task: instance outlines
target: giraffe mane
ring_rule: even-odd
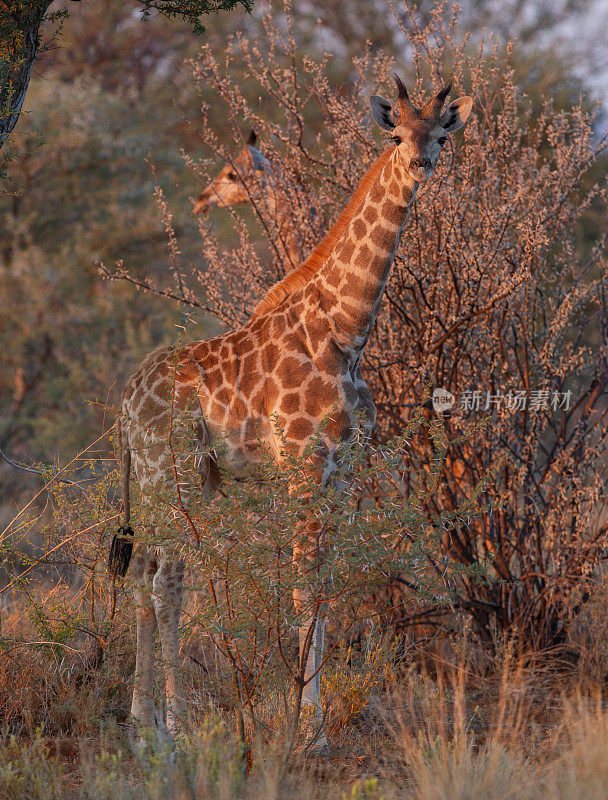
[[[276,307],[287,297],[307,284],[310,279],[316,274],[332,252],[360,207],[372,184],[386,163],[394,148],[389,148],[380,155],[363,176],[350,200],[335,222],[320,243],[316,245],[307,259],[284,278],[271,287],[263,298],[258,303],[251,314],[251,319],[257,318],[269,312]]]

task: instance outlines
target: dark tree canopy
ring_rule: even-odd
[[[44,22],[50,19],[59,19],[68,15],[65,9],[51,14],[47,13],[52,0],[0,0],[0,149],[17,123],[29,83],[34,62],[41,46],[41,30]],[[142,10],[142,19],[146,20],[154,11],[169,18],[182,19],[192,25],[194,34],[202,34],[205,29],[200,17],[210,13],[233,9],[240,4],[249,12],[254,0],[138,0]]]
[[[202,15],[218,12],[224,10],[231,10],[240,4],[249,12],[254,0],[139,0],[139,4],[144,8],[143,17],[149,17],[152,12],[156,11],[170,18],[181,18],[192,25],[194,33],[198,35],[204,33],[205,28],[201,21]]]

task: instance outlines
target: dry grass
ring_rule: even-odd
[[[338,648],[322,679],[331,756],[322,760],[304,756],[301,739],[285,775],[279,775],[286,724],[280,685],[265,697],[256,696],[256,715],[262,728],[259,740],[249,741],[250,755],[244,759],[230,702],[220,701],[227,681],[220,661],[212,672],[213,653],[205,653],[194,629],[183,640],[183,664],[194,733],[170,751],[151,738],[143,750],[133,747],[128,713],[133,666],[134,634],[129,602],[119,602],[120,614],[110,622],[103,612],[106,594],[97,592],[99,607],[87,617],[74,611],[74,589],[31,582],[4,612],[0,670],[0,800],[224,800],[240,797],[250,800],[398,800],[505,800],[509,798],[594,800],[608,796],[608,712],[603,705],[605,650],[604,590],[581,609],[570,645],[580,653],[576,663],[556,656],[523,656],[515,643],[493,642],[493,655],[472,636],[470,623],[456,616],[433,657],[428,648],[420,659],[404,639],[369,637],[356,646]],[[102,663],[95,662],[95,637],[105,639],[105,655]]]
[[[63,596],[59,602],[56,592],[38,592],[35,604],[23,598],[3,613],[3,636],[0,640],[0,728],[22,737],[35,737],[37,731],[43,731],[46,737],[76,737],[80,739],[98,738],[100,729],[107,720],[124,721],[127,715],[130,676],[133,668],[132,646],[121,619],[117,619],[111,636],[106,639],[107,648],[102,664],[96,664],[98,639],[83,631],[78,625],[63,629],[64,621],[74,609]]]
[[[330,758],[318,759],[295,754],[286,776],[280,779],[280,704],[271,697],[259,717],[276,722],[277,735],[251,744],[250,772],[246,770],[231,714],[196,708],[195,734],[171,751],[150,738],[144,751],[133,748],[127,723],[129,662],[108,659],[98,669],[73,655],[43,648],[13,649],[0,659],[3,698],[0,746],[0,799],[5,800],[207,800],[297,798],[301,800],[396,800],[401,797],[419,800],[599,799],[608,797],[608,714],[597,686],[584,685],[575,669],[557,671],[554,660],[527,664],[506,646],[497,661],[499,669],[481,676],[473,645],[466,642],[454,663],[432,671],[396,662],[394,646],[370,644],[359,651],[344,651],[326,675],[327,724],[332,750]]]

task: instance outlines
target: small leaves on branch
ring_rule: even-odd
[[[196,35],[202,35],[205,31],[205,27],[202,23],[201,16],[209,14],[232,10],[240,4],[250,13],[254,0],[139,0],[139,4],[143,7],[142,18],[147,19],[155,11],[171,19],[179,18],[191,24]]]

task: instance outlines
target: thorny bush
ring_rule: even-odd
[[[462,571],[482,577],[481,570],[456,564],[441,552],[441,535],[456,525],[470,525],[480,510],[479,498],[487,482],[481,482],[459,506],[436,515],[431,508],[449,443],[442,420],[427,423],[420,409],[398,435],[366,452],[361,441],[340,444],[338,485],[320,493],[309,481],[306,457],[287,452],[280,469],[270,454],[261,453],[253,478],[244,481],[224,472],[221,489],[213,499],[198,490],[200,452],[193,449],[192,422],[187,413],[176,417],[167,445],[178,456],[180,485],[196,489],[182,493],[185,505],[177,507],[170,485],[141,494],[134,483],[132,522],[138,546],[159,544],[184,557],[189,568],[182,620],[183,657],[189,706],[195,721],[202,723],[213,707],[236,712],[241,737],[274,743],[277,737],[286,740],[285,757],[303,742],[298,732],[307,649],[298,656],[297,628],[302,622],[292,604],[294,588],[307,588],[316,614],[326,613],[330,621],[323,673],[328,675],[326,720],[333,731],[364,708],[374,687],[382,685],[395,643],[368,639],[368,653],[359,669],[341,663],[341,686],[332,685],[332,665],[343,654],[362,620],[375,622],[376,612],[368,601],[370,592],[398,574],[430,602],[452,603]],[[16,575],[3,590],[17,589],[19,599],[5,616],[0,645],[0,671],[6,691],[0,704],[0,723],[10,730],[32,732],[42,726],[47,735],[87,733],[110,720],[127,720],[134,647],[130,578],[115,584],[107,570],[107,532],[117,528],[117,470],[109,471],[86,451],[61,471],[42,470],[52,515],[22,510],[2,536],[2,564]],[[430,472],[423,471],[409,496],[395,490],[406,480],[406,454],[413,436],[426,426],[435,454]],[[295,568],[293,556],[304,522],[316,521],[321,536],[305,570]],[[374,497],[365,486],[383,486],[383,495]],[[25,553],[22,543],[36,539],[40,543]],[[21,563],[13,563],[17,551],[22,552]]]
[[[362,438],[336,444],[337,475],[321,492],[308,470],[310,454],[326,440],[327,432],[323,423],[300,456],[284,443],[281,463],[260,443],[253,476],[244,481],[223,470],[220,491],[211,499],[204,492],[185,490],[200,483],[199,459],[206,456],[194,447],[192,418],[187,411],[176,416],[167,442],[179,466],[176,478],[182,488],[179,499],[170,481],[141,492],[134,526],[139,542],[163,546],[188,563],[191,599],[185,608],[185,626],[202,651],[210,643],[219,654],[222,703],[236,711],[243,737],[277,737],[277,726],[284,725],[287,756],[295,743],[300,718],[305,670],[315,619],[327,615],[330,639],[323,663],[329,662],[363,618],[375,620],[377,614],[368,602],[370,593],[397,575],[430,602],[453,604],[456,582],[464,571],[472,581],[483,576],[479,566],[461,565],[441,553],[441,537],[454,526],[468,525],[482,510],[479,499],[488,481],[484,478],[458,506],[435,514],[430,505],[439,485],[448,444],[442,419],[427,423],[420,409],[397,435],[366,450]],[[426,426],[435,453],[429,472],[423,470],[407,496],[397,490],[405,481],[407,454],[412,436]],[[213,678],[207,664],[197,689],[204,702],[213,695]],[[307,646],[298,656],[296,630],[312,618]],[[304,591],[309,600],[299,611],[293,604],[294,591]],[[213,446],[214,457],[223,464],[221,441]],[[296,548],[305,551],[304,561],[293,559]],[[381,487],[383,492],[365,492],[365,487]]]

